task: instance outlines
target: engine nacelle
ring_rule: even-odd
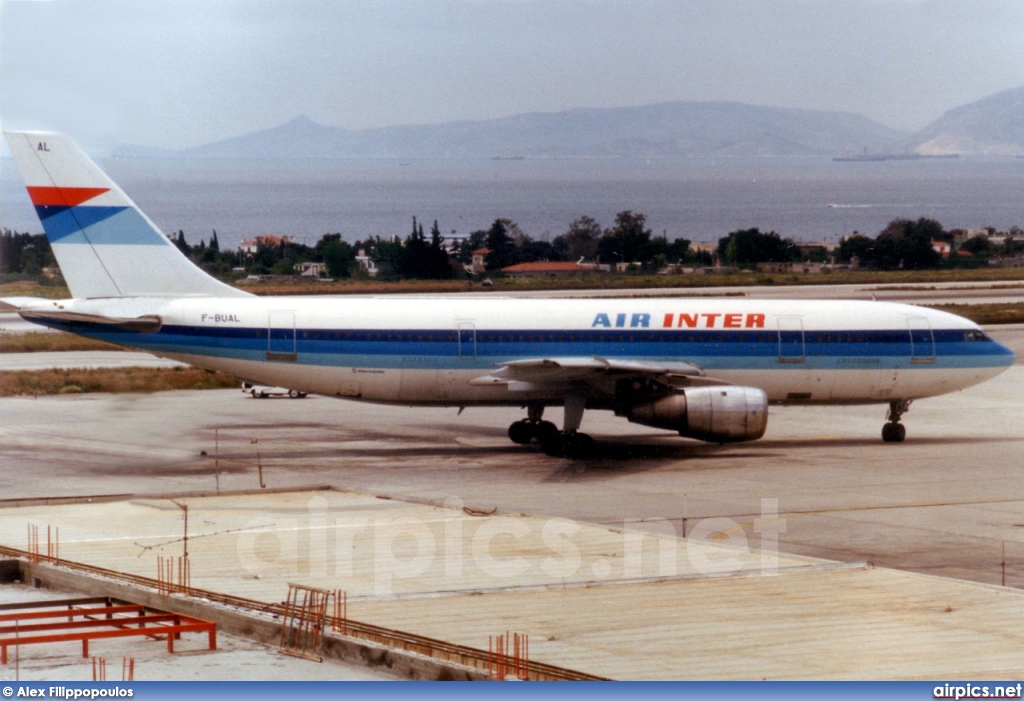
[[[768,402],[766,393],[760,388],[724,385],[720,386],[689,388],[648,403],[634,405],[628,409],[627,417],[630,422],[677,431],[682,436],[712,442],[734,442],[755,440],[763,436],[767,427]]]

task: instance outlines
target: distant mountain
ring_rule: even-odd
[[[953,109],[914,136],[909,144],[910,149],[925,155],[956,153],[964,155],[1013,155],[1024,154],[1024,87],[1005,91],[979,101]]]
[[[319,125],[302,116],[278,127],[183,151],[179,155],[194,158],[460,158],[527,157],[534,158],[673,157],[826,156],[868,148],[882,151],[909,136],[852,113],[759,107],[729,102],[677,102],[638,107],[599,109],[577,109],[556,113],[534,113],[493,120],[355,130]],[[123,149],[117,155],[137,155],[130,149]]]

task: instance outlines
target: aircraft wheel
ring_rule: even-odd
[[[514,443],[522,445],[529,444],[535,436],[535,426],[525,419],[511,424],[508,429],[508,437]]]
[[[306,393],[295,390],[289,390],[288,395],[290,398],[297,399],[305,398],[307,395]]]
[[[566,457],[574,459],[580,459],[587,458],[593,455],[595,449],[595,445],[593,439],[589,435],[581,433],[577,433],[563,438],[563,453]]]
[[[542,446],[548,441],[556,438],[560,439],[560,433],[556,425],[549,421],[541,421],[534,425],[534,436]]]
[[[906,434],[906,430],[904,425],[890,422],[883,425],[882,434],[882,438],[884,442],[903,442]]]
[[[562,435],[557,430],[554,434],[543,437],[540,441],[543,452],[548,455],[554,457],[562,457],[565,443]]]

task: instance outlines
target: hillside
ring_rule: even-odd
[[[412,158],[570,157],[581,158],[630,157],[650,158],[677,157],[826,156],[869,147],[880,151],[908,136],[856,114],[807,110],[771,108],[724,102],[707,103],[681,102],[638,107],[602,109],[577,109],[556,113],[525,114],[501,119],[362,130],[349,130],[319,125],[303,116],[271,129],[180,152],[181,156],[217,158]]]
[[[1024,87],[1002,92],[987,98],[951,110],[913,137],[909,145],[910,149],[925,155],[935,154],[958,153],[964,155],[997,155],[1001,156],[1024,154]]]

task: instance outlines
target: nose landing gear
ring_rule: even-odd
[[[890,403],[887,415],[887,423],[883,425],[882,432],[882,440],[885,442],[903,442],[906,435],[906,431],[905,426],[900,423],[901,416],[908,411],[910,406],[911,400],[898,400]]]

